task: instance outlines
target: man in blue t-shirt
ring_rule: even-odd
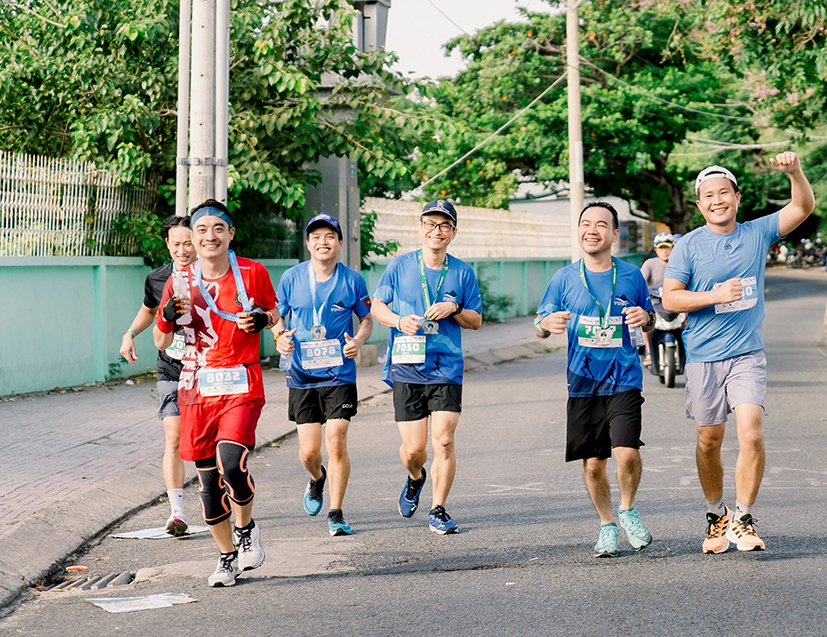
[[[640,439],[642,424],[642,371],[637,350],[643,343],[643,332],[653,329],[655,318],[646,283],[638,268],[612,257],[611,250],[619,235],[617,212],[608,202],[589,203],[581,212],[578,227],[578,240],[584,254],[582,259],[554,273],[539,307],[534,326],[539,337],[568,332],[567,374],[568,384],[566,461],[583,460],[585,484],[602,524],[594,551],[595,558],[617,556],[619,529],[614,520],[607,471],[608,458],[614,453],[618,467],[618,480],[621,496],[618,517],[632,547],[639,551],[652,543],[652,537],[641,520],[634,504],[642,470],[639,448],[644,444]]]
[[[696,457],[700,482],[708,503],[707,530],[702,549],[704,553],[723,553],[733,541],[741,551],[764,550],[765,544],[757,534],[751,508],[757,496],[765,465],[763,422],[766,391],[766,362],[761,327],[764,314],[764,271],[768,247],[802,223],[814,208],[814,194],[794,152],[783,152],[770,161],[775,168],[791,177],[791,202],[777,213],[741,224],[735,221],[741,196],[735,176],[728,169],[713,165],[701,171],[695,182],[696,202],[707,224],[685,235],[673,251],[664,275],[663,306],[670,312],[688,312],[688,325],[683,334],[687,354],[686,375],[686,416],[695,421],[697,437]],[[736,506],[734,514],[723,502],[723,465],[721,455],[726,419],[731,410],[735,411],[740,450],[736,466]]]
[[[287,373],[289,419],[297,424],[300,460],[311,476],[303,497],[303,508],[308,515],[316,516],[323,506],[323,491],[328,472],[322,464],[321,442],[322,425],[326,423],[325,442],[328,453],[331,507],[328,514],[329,531],[331,536],[351,535],[351,527],[344,521],[342,506],[351,467],[347,447],[347,433],[351,418],[357,413],[356,365],[354,360],[360,348],[370,336],[373,324],[370,312],[370,300],[365,282],[361,275],[338,261],[338,255],[344,243],[338,219],[322,212],[311,219],[306,226],[306,244],[311,259],[291,268],[282,275],[277,291],[278,306],[280,317],[274,329],[277,350],[283,359],[290,361]],[[353,313],[359,318],[359,328],[353,336]],[[291,330],[285,330],[285,317],[291,313]]]
[[[458,527],[444,509],[456,470],[454,439],[461,409],[464,362],[461,343],[461,328],[478,329],[482,322],[482,302],[475,274],[469,265],[446,253],[457,232],[457,211],[449,200],[436,200],[426,204],[420,219],[421,249],[394,258],[388,265],[377,286],[371,312],[380,323],[389,327],[388,350],[382,378],[393,387],[395,415],[402,439],[400,455],[409,475],[399,499],[399,513],[408,519],[415,513],[426,478],[428,419],[430,415],[434,458],[431,466],[433,497],[429,518],[430,530],[440,534],[456,533]]]

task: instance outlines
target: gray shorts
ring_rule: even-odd
[[[167,417],[175,416],[179,416],[180,414],[177,402],[178,386],[178,381],[158,380],[157,386],[160,402],[160,406],[158,414],[158,418],[162,420]]]
[[[693,363],[687,363],[685,367],[686,392],[686,418],[692,419],[700,426],[709,426],[725,423],[729,414],[739,404],[755,404],[764,407],[767,387],[766,374],[766,358],[763,349],[750,352],[720,361]]]

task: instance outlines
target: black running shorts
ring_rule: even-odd
[[[566,462],[590,458],[606,459],[612,456],[612,448],[620,446],[638,449],[645,444],[640,439],[642,418],[641,409],[644,400],[639,389],[634,389],[616,395],[585,397],[569,397],[567,405],[567,429]]]
[[[432,411],[444,411],[461,413],[462,397],[462,384],[416,384],[397,382],[393,383],[393,398],[396,422],[417,421],[428,417]]]
[[[318,423],[323,423],[330,419],[344,419],[349,421],[357,412],[357,405],[358,401],[357,388],[355,384],[342,385],[303,389],[288,388],[288,418],[297,424]]]

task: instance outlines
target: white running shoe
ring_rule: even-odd
[[[233,539],[238,551],[238,560],[239,568],[244,571],[254,569],[259,567],[265,562],[265,553],[261,544],[260,533],[260,529],[252,519],[250,524],[244,528],[233,527]]]
[[[187,517],[182,509],[174,509],[166,523],[165,529],[168,534],[175,536],[179,536],[184,534],[188,527]]]
[[[208,581],[209,586],[214,587],[227,587],[235,585],[237,576],[242,572],[239,566],[237,552],[227,554],[220,554],[215,572],[209,576]]]

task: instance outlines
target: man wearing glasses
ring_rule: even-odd
[[[395,415],[402,440],[400,455],[409,475],[399,499],[399,513],[406,518],[412,517],[418,508],[420,495],[426,479],[428,420],[430,416],[434,458],[431,465],[433,501],[429,516],[429,529],[439,534],[457,533],[457,525],[444,509],[456,470],[454,439],[461,411],[464,362],[461,344],[461,328],[478,329],[482,323],[482,302],[476,277],[470,265],[446,253],[457,232],[457,211],[450,201],[439,200],[426,203],[420,221],[421,249],[393,258],[377,284],[371,312],[378,322],[389,327],[388,352],[382,377],[393,389]]]

